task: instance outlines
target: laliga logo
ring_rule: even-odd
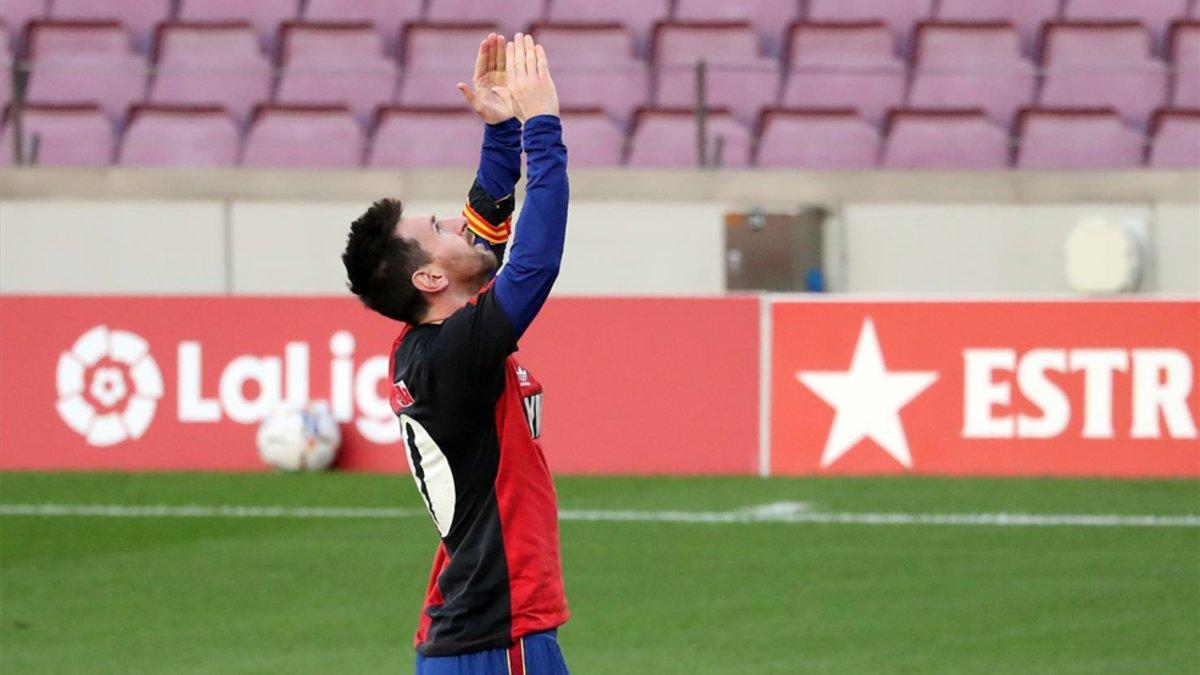
[[[163,381],[158,366],[150,355],[147,342],[133,333],[97,326],[84,333],[69,350],[61,353],[56,370],[57,400],[56,409],[66,425],[84,437],[90,446],[111,446],[126,440],[141,438],[154,416],[158,400],[163,394]]]

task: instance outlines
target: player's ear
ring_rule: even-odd
[[[411,280],[415,288],[422,292],[431,293],[439,292],[449,286],[449,280],[445,274],[431,266],[427,265],[420,268],[413,273]]]

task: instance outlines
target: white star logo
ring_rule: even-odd
[[[862,439],[870,438],[907,469],[912,467],[912,459],[899,415],[900,410],[934,382],[938,376],[936,372],[887,372],[873,321],[867,317],[862,325],[849,370],[844,372],[822,371],[797,371],[796,378],[837,411],[821,459],[821,467],[825,468],[838,460]]]

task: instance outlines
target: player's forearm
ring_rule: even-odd
[[[507,242],[511,234],[511,216],[514,206],[514,196],[515,186],[520,177],[521,125],[515,117],[498,124],[486,125],[479,168],[463,211],[469,227],[476,236],[485,240],[499,260],[503,261]]]
[[[561,122],[557,116],[543,115],[527,120],[524,129],[524,146],[528,163],[526,194],[510,255],[496,282],[497,297],[518,335],[524,332],[544,303],[558,274],[564,247],[569,189],[566,169],[567,152],[562,140]]]

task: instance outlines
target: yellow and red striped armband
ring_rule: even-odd
[[[511,215],[499,224],[494,225],[476,211],[468,202],[464,207],[462,214],[467,221],[469,229],[477,235],[492,244],[502,244],[507,242],[511,235]]]

